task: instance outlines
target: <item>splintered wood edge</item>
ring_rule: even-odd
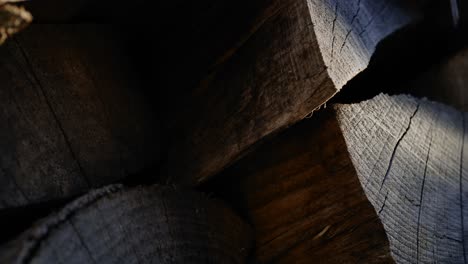
[[[163,205],[165,199],[171,202],[171,197],[167,198],[163,195],[163,192],[180,192],[181,201],[186,197],[190,201],[201,206],[202,213],[196,208],[169,208],[173,210],[187,211],[185,215],[190,216],[191,211],[195,212],[203,215],[202,220],[198,219],[200,221],[204,220],[209,224],[219,224],[218,228],[224,228],[227,233],[219,234],[217,233],[209,234],[210,238],[216,240],[223,239],[232,239],[229,241],[219,241],[217,242],[227,243],[231,247],[222,249],[223,252],[217,252],[230,258],[228,263],[240,263],[248,254],[252,245],[250,229],[244,222],[220,201],[211,198],[201,193],[184,189],[180,189],[175,186],[165,186],[155,185],[148,187],[141,186],[132,188],[125,188],[123,185],[115,184],[91,191],[87,194],[70,203],[58,212],[44,219],[39,221],[31,228],[12,241],[0,248],[0,260],[15,263],[29,263],[34,260],[41,251],[41,246],[56,233],[65,233],[61,226],[75,217],[79,217],[81,213],[92,207],[113,199],[119,199],[116,195],[125,196],[128,198],[139,198],[139,202],[144,204],[145,200],[138,196],[141,194],[149,193],[160,199]],[[184,231],[190,232],[191,226],[177,226],[178,222],[172,228],[180,228]],[[221,218],[220,222],[211,223],[213,219],[207,218],[209,214]],[[155,241],[148,241],[148,243],[156,242],[165,243],[157,237],[150,237]],[[214,252],[219,249],[214,248],[206,242],[206,247]],[[169,232],[169,237],[165,236],[166,239],[181,239],[178,237],[171,237]],[[206,211],[206,207],[220,211],[218,212],[210,211]],[[170,226],[171,218],[166,218],[166,224]],[[86,219],[94,223],[98,219]],[[128,216],[134,218],[141,216],[137,214],[136,216]],[[169,256],[175,252],[166,252]],[[97,235],[96,240],[103,239]],[[59,241],[52,241],[52,244],[61,242]],[[87,248],[87,244],[82,244],[83,247]],[[80,238],[81,243],[87,243]],[[202,244],[205,241],[197,241]],[[216,247],[222,247],[219,243]],[[47,243],[50,248],[50,241]],[[164,211],[169,209],[164,207]],[[152,221],[150,218],[146,221]],[[157,222],[158,218],[153,220]],[[233,224],[228,226],[225,224]],[[212,256],[204,256],[209,258]],[[212,231],[205,231],[209,233]]]
[[[466,113],[461,113],[450,107],[424,99],[418,99],[407,95],[391,96],[381,94],[370,100],[355,104],[334,106],[351,158],[365,193],[381,220],[388,235],[392,255],[397,263],[410,262],[428,262],[461,263],[466,262],[466,222],[468,211],[464,203],[468,196],[465,187],[468,182],[466,152]]]
[[[0,3],[0,45],[4,43],[7,38],[12,35],[15,34],[23,29],[32,22],[33,18],[31,14],[22,7],[15,6],[7,3],[12,2],[22,2],[17,0],[16,1],[2,0]]]

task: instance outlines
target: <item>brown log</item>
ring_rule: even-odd
[[[214,191],[226,199],[243,213],[254,228],[256,245],[254,254],[256,263],[392,263],[386,235],[377,215],[365,196],[346,148],[346,144],[334,113],[329,109],[290,128],[261,146],[203,187]]]
[[[126,189],[119,186],[109,186],[90,193],[76,200],[57,213],[42,220],[15,240],[3,246],[0,252],[0,262],[5,263],[206,263],[244,263],[251,244],[248,226],[220,202],[206,197],[196,192],[169,187],[155,186]]]
[[[0,144],[0,208],[18,206],[77,195],[91,188],[115,182],[130,174],[136,173],[158,160],[157,127],[149,105],[140,93],[138,76],[131,67],[117,30],[101,25],[34,25],[0,48],[0,78],[2,85],[0,92],[0,103],[2,107],[0,114],[1,131]]]
[[[464,204],[467,199],[467,150],[466,115],[444,105],[403,95],[395,96],[380,95],[370,100],[350,105],[336,105],[333,110],[328,109],[317,116],[289,129],[279,136],[266,143],[227,170],[218,178],[226,178],[226,182],[216,180],[205,187],[218,192],[239,209],[253,225],[256,235],[255,260],[261,263],[381,263],[385,262],[408,263],[464,263],[467,231],[466,222],[468,210]]]
[[[377,44],[384,38],[393,32],[417,20],[414,10],[405,6],[405,1],[366,1],[289,0],[269,2],[255,21],[244,41],[219,60],[213,71],[191,95],[186,107],[170,133],[173,137],[168,146],[168,176],[170,182],[193,184],[204,181],[243,155],[249,148],[262,139],[302,119],[322,105],[339,90],[348,81],[367,66]]]

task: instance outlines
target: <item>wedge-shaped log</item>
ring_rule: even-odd
[[[466,145],[466,115],[446,106],[425,100],[420,100],[407,96],[399,96],[391,97],[382,95],[360,104],[338,106],[337,114],[350,155],[367,196],[377,212],[387,232],[393,257],[398,263],[415,262],[464,263],[465,259],[467,211],[464,204],[468,198],[467,185],[467,171],[468,163]]]
[[[119,186],[109,186],[89,193],[73,202],[57,213],[42,220],[15,240],[0,249],[0,262],[5,263],[156,263],[244,263],[251,244],[249,227],[238,217],[220,202],[195,192],[172,187],[154,186],[126,189]]]
[[[0,117],[0,208],[18,206],[71,196],[85,191],[91,187],[112,183],[149,165],[157,158],[157,129],[148,104],[138,90],[139,80],[130,67],[125,53],[119,42],[118,34],[106,26],[92,25],[33,25],[20,35],[12,39],[0,48],[0,78],[1,82],[0,97],[1,108]]]
[[[373,99],[352,105],[336,105],[333,110],[320,111],[315,117],[289,129],[249,154],[208,185],[210,190],[217,190],[242,211],[253,225],[256,233],[256,260],[262,263],[311,263],[315,262],[338,263],[378,263],[394,261],[398,263],[464,263],[467,211],[465,204],[468,198],[467,150],[466,115],[441,104],[404,95],[396,96],[379,95]],[[228,179],[225,183],[220,178]]]
[[[290,0],[286,1],[271,1],[253,25],[244,41],[229,53],[191,96],[185,113],[172,133],[174,137],[169,145],[168,170],[170,181],[191,184],[203,181],[237,159],[254,144],[265,137],[302,119],[324,103],[344,86],[343,85],[366,67],[378,43],[389,34],[417,20],[414,8],[407,7],[405,1],[385,1],[363,0],[347,1],[317,0]]]

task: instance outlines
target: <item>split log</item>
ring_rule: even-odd
[[[6,244],[0,251],[0,262],[5,263],[244,263],[251,243],[248,226],[220,202],[208,198],[201,194],[192,191],[160,186],[141,187],[126,189],[119,186],[109,186],[98,190],[95,190],[71,203],[59,212],[41,221],[17,239]]]
[[[220,59],[212,72],[191,95],[186,109],[170,134],[174,136],[168,147],[168,181],[187,184],[195,184],[203,181],[242,156],[249,148],[262,139],[300,120],[322,105],[339,90],[348,81],[367,66],[377,44],[384,38],[393,32],[417,20],[417,8],[406,7],[405,1],[373,1],[367,0],[345,1],[319,0],[290,0],[268,2],[269,4],[255,21],[246,37],[225,56]]]
[[[0,103],[2,107],[0,122],[3,126],[0,132],[0,208],[19,206],[59,198],[66,198],[84,192],[90,188],[112,183],[151,165],[158,158],[157,127],[151,109],[138,89],[140,85],[138,77],[132,68],[117,31],[102,25],[34,25],[0,48],[0,78],[2,85],[0,92]]]
[[[338,107],[337,113],[350,155],[367,196],[378,213],[387,232],[393,257],[399,263],[412,262],[465,263],[465,226],[467,217],[464,202],[467,198],[466,185],[466,169],[468,165],[465,148],[465,137],[466,115],[446,106],[425,100],[419,100],[406,96],[389,97],[379,96],[372,100],[359,104]]]
[[[468,198],[467,150],[466,115],[441,104],[404,95],[396,96],[379,95],[373,99],[356,104],[335,106],[333,110],[318,113],[318,117],[303,122],[263,145],[230,168],[219,177],[228,179],[226,183],[213,181],[206,188],[217,191],[239,209],[251,222],[256,232],[256,258],[257,262],[300,263],[322,262],[331,263],[378,263],[394,261],[398,263],[464,263],[466,244],[468,211],[463,204]]]
[[[436,99],[453,106],[462,111],[468,111],[468,48],[466,48],[461,50],[452,56],[430,69],[415,80],[408,84],[408,86],[412,93],[419,96],[426,96],[431,99]]]

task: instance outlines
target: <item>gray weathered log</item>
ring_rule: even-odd
[[[73,202],[57,213],[39,222],[16,239],[3,246],[0,251],[0,263],[6,263],[244,263],[251,244],[248,226],[220,202],[206,197],[196,192],[172,187],[155,186],[126,189],[119,186],[110,186],[95,190]]]
[[[355,104],[334,106],[332,111],[326,110],[273,138],[229,168],[211,183],[218,192],[240,209],[253,225],[256,237],[255,260],[261,263],[313,263],[323,259],[327,263],[381,263],[394,261],[398,263],[465,263],[468,210],[465,204],[468,199],[468,149],[466,114],[441,104],[404,95],[396,96],[380,95],[370,100]]]
[[[33,25],[0,48],[0,78],[2,85],[0,92],[0,127],[0,208],[18,206],[60,198],[64,198],[84,192],[90,188],[115,182],[150,165],[158,158],[157,127],[148,104],[138,90],[139,84],[137,76],[130,66],[117,31],[102,25]]]
[[[405,6],[406,1],[378,1],[364,0],[346,1],[316,0],[271,1],[252,26],[248,34],[239,45],[218,63],[213,71],[191,95],[186,110],[171,133],[175,138],[169,143],[168,168],[169,182],[193,184],[203,181],[242,156],[249,148],[262,139],[302,119],[319,107],[342,88],[344,84],[366,67],[378,43],[389,34],[417,20],[416,10]]]
[[[388,235],[392,255],[397,263],[466,263],[466,244],[468,211],[465,204],[468,198],[467,186],[468,180],[467,170],[468,166],[467,152],[466,113],[461,113],[448,106],[426,100],[403,95],[390,97],[385,95],[380,95],[370,100],[357,104],[336,106],[337,116],[353,163],[365,192],[380,218]]]

